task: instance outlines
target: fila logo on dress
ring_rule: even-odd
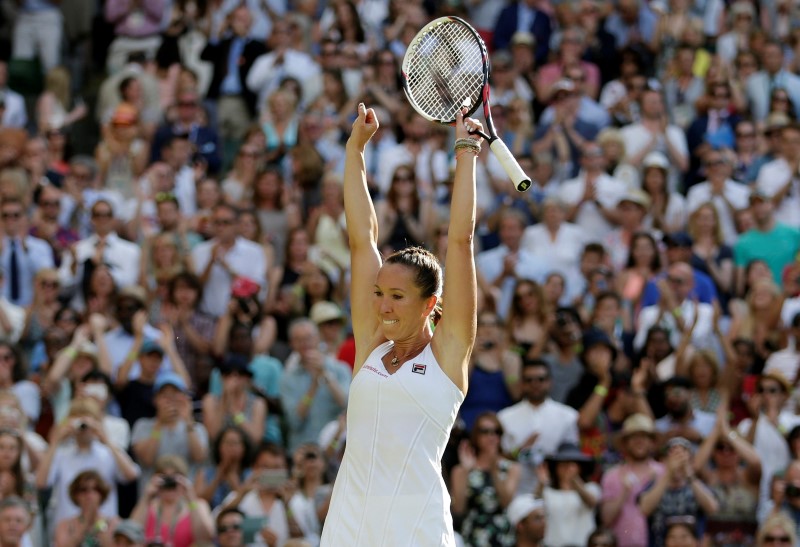
[[[412,372],[418,374],[425,375],[426,369],[426,365],[422,364],[414,363],[412,366]]]

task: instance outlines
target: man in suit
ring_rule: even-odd
[[[751,76],[747,82],[746,89],[747,98],[755,121],[760,122],[766,118],[769,113],[769,103],[772,92],[778,88],[785,89],[793,104],[796,115],[800,115],[800,77],[784,69],[784,55],[782,43],[773,39],[764,44],[761,54],[762,70]]]
[[[228,159],[238,145],[255,115],[256,97],[244,84],[248,74],[256,58],[266,52],[266,47],[263,41],[253,39],[250,33],[254,18],[244,3],[228,15],[218,37],[210,39],[201,54],[201,59],[212,62],[214,66],[213,77],[208,90],[207,98],[216,100],[218,104],[217,118],[220,135],[223,142],[223,152]]]
[[[510,4],[503,9],[498,17],[493,36],[493,46],[495,50],[508,49],[513,35],[518,31],[529,32],[535,37],[536,48],[535,50],[536,66],[541,66],[547,62],[549,47],[553,26],[551,18],[548,14],[538,8],[540,0],[519,0]]]

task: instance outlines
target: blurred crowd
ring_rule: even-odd
[[[487,146],[478,158],[476,255],[479,305],[469,390],[442,462],[458,538],[464,546],[714,547],[799,545],[800,477],[800,5],[791,0],[330,0],[1,0],[0,16],[0,546],[317,546],[346,439],[346,408],[355,350],[349,327],[349,254],[342,195],[344,147],[359,101],[375,108],[382,125],[366,150],[367,180],[376,203],[381,252],[422,245],[444,259],[453,165],[449,128],[421,119],[405,101],[400,74],[403,53],[416,32],[437,15],[459,15],[475,25],[490,50],[493,114],[498,131],[534,183],[529,193],[517,193]]]

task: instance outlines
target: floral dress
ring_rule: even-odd
[[[461,534],[465,544],[474,547],[510,547],[515,544],[514,535],[504,510],[500,503],[498,494],[492,480],[490,472],[474,468],[468,475],[467,511],[461,526]],[[507,460],[501,460],[498,464],[500,478],[505,480],[511,467],[511,462]]]

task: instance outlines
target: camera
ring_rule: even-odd
[[[792,484],[788,484],[785,490],[785,494],[787,498],[796,498],[800,497],[800,487],[796,486]]]
[[[163,477],[161,487],[159,488],[166,490],[171,490],[177,488],[178,484],[177,480],[173,476],[167,475]]]

